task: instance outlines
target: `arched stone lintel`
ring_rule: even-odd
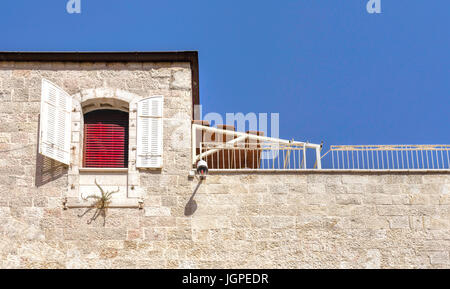
[[[79,103],[76,106],[83,114],[94,110],[103,109],[108,109],[108,108],[121,110],[123,111],[130,112],[136,109],[136,104],[142,97],[136,94],[123,90],[111,88],[95,88],[91,89],[86,89],[72,96],[75,103]]]

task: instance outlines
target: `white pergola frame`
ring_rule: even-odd
[[[250,139],[263,142],[271,142],[275,144],[284,144],[302,146],[303,148],[303,155],[304,161],[306,164],[306,149],[314,149],[316,157],[316,169],[322,169],[321,162],[321,144],[316,144],[304,142],[292,141],[281,139],[269,137],[255,135],[246,133],[220,129],[212,127],[204,126],[196,124],[192,124],[192,164],[194,165],[200,160],[219,151],[221,149],[211,149],[203,153],[197,155],[196,151],[197,147],[197,132],[198,130],[221,134],[222,135],[233,136],[233,139],[222,144],[227,145],[232,145],[245,140]],[[235,169],[236,171],[241,170],[239,169]],[[304,168],[307,169],[305,164]]]

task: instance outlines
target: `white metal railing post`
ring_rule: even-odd
[[[304,169],[308,168],[307,167],[306,158],[306,144],[304,144],[303,149],[303,155],[304,161],[303,159],[304,163]]]
[[[321,160],[321,152],[320,147],[318,148],[316,148],[316,155],[317,169],[320,170],[322,169]]]

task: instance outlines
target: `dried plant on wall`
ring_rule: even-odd
[[[93,199],[94,201],[88,210],[86,210],[83,214],[78,216],[80,217],[84,216],[86,213],[95,208],[96,210],[94,214],[87,222],[89,224],[93,221],[95,221],[100,215],[102,216],[104,220],[103,224],[105,227],[106,218],[106,214],[109,207],[112,201],[112,195],[115,193],[119,192],[119,188],[118,187],[116,191],[109,191],[105,192],[102,187],[98,184],[96,178],[95,181],[96,186],[100,189],[101,195],[95,195],[97,194],[90,195],[86,197],[83,197],[83,200],[88,201],[89,199]]]

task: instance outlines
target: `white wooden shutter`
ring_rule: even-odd
[[[161,168],[163,163],[163,96],[154,96],[142,100],[138,102],[137,136],[137,147],[136,166],[139,168]]]
[[[41,95],[40,128],[39,153],[47,157],[68,165],[70,161],[71,123],[71,115],[72,99],[66,92],[51,82],[45,79],[42,80]]]

